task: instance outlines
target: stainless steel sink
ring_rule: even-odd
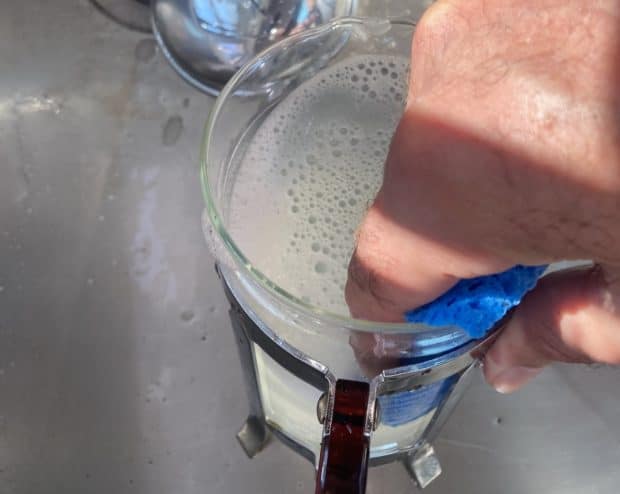
[[[225,494],[284,492],[313,493],[313,466],[277,442],[249,461],[234,438],[247,413],[242,378],[226,313],[227,307],[199,226],[202,202],[198,181],[198,155],[202,129],[213,100],[189,87],[172,71],[150,37],[123,29],[96,12],[87,1],[4,1],[0,7],[0,492],[4,494],[72,493]],[[617,369],[555,366],[525,390],[510,397],[497,395],[478,378],[435,444],[445,472],[426,492],[469,494],[615,494],[620,482],[620,373]],[[415,489],[401,465],[374,468],[369,475],[369,494],[405,494]],[[422,3],[412,4],[412,13],[420,12]],[[374,9],[391,7],[376,1]]]

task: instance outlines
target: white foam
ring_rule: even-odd
[[[347,263],[354,247],[354,233],[381,182],[387,147],[403,107],[407,67],[407,60],[398,58],[360,57],[335,66],[298,88],[274,109],[251,138],[242,156],[236,156],[241,162],[231,194],[229,230],[233,239],[254,266],[282,288],[299,298],[331,311],[348,314],[343,294]]]

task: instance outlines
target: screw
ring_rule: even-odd
[[[324,424],[326,418],[327,412],[328,395],[325,391],[318,400],[317,405],[316,411],[318,420],[320,424]]]

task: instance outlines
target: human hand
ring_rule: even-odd
[[[485,358],[485,378],[501,392],[510,392],[523,385],[551,361],[620,363],[620,117],[620,1],[614,0],[583,1],[579,0],[439,0],[429,10],[417,26],[412,49],[412,67],[407,107],[393,139],[386,165],[383,184],[358,233],[357,247],[350,264],[346,295],[352,316],[379,321],[402,321],[404,312],[433,300],[461,279],[497,273],[517,264],[542,264],[565,259],[593,259],[596,267],[546,277],[525,299]]]

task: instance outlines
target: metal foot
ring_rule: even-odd
[[[411,476],[419,488],[423,489],[426,487],[442,473],[442,469],[433,447],[428,443],[425,442],[411,454],[410,454],[405,461],[406,466]]]
[[[237,434],[237,438],[242,448],[249,458],[253,458],[257,454],[268,444],[270,436],[269,432],[263,420],[251,414]]]

